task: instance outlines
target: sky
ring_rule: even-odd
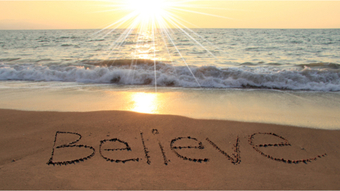
[[[186,21],[185,25],[190,28],[340,28],[340,1],[294,1],[264,0],[260,1],[254,0],[219,0],[207,1],[202,0],[198,1],[189,1],[183,9],[187,11],[177,11],[172,13]],[[117,3],[125,0],[89,1],[34,1],[0,0],[0,30],[15,29],[96,29],[103,28],[127,15],[130,11],[121,9],[117,10]],[[140,3],[145,0],[139,0]],[[200,12],[201,14],[195,13]]]

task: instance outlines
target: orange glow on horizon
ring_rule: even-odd
[[[340,1],[258,1],[254,0],[244,1],[205,1],[187,1],[185,9],[190,10],[182,12],[181,11],[175,12],[177,16],[188,22],[186,27],[193,28],[293,28],[340,28]],[[0,29],[92,29],[90,28],[99,29],[108,26],[109,24],[118,20],[126,15],[128,11],[120,10],[109,10],[116,8],[111,6],[109,1],[71,1],[0,1]],[[154,6],[148,6],[140,2],[151,2],[157,0],[147,0],[141,1],[131,0],[129,1],[136,6],[131,6],[131,9],[137,9],[146,16],[155,15],[163,15],[166,8],[165,4],[153,2]],[[178,0],[169,0],[165,2],[178,2]],[[197,14],[194,12],[203,12],[207,14]],[[221,17],[210,16],[211,14],[217,15]],[[111,2],[119,2],[118,0]],[[163,0],[158,1],[163,3]],[[227,19],[222,17],[232,18]]]

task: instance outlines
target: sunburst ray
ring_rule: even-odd
[[[145,59],[153,60],[153,74],[154,78],[153,83],[155,87],[155,91],[157,91],[157,60],[161,60],[157,56],[157,52],[162,40],[165,51],[168,55],[171,65],[175,67],[169,49],[168,44],[170,44],[179,57],[182,63],[185,65],[199,87],[202,87],[198,79],[190,67],[185,57],[177,46],[175,40],[175,34],[173,30],[175,29],[181,32],[188,40],[192,42],[211,56],[216,59],[218,58],[206,47],[200,41],[207,43],[212,46],[214,46],[212,43],[205,39],[187,26],[186,24],[193,25],[193,24],[180,17],[178,13],[195,14],[221,18],[228,19],[233,19],[228,17],[198,11],[192,9],[204,8],[198,4],[193,4],[201,1],[193,0],[118,0],[116,1],[103,1],[108,3],[110,8],[110,9],[104,11],[114,10],[129,11],[126,15],[104,28],[96,32],[95,35],[99,35],[104,38],[115,31],[126,26],[119,36],[109,47],[107,58],[113,61],[126,56],[120,56],[122,49],[126,44],[127,39],[132,39],[133,43],[135,47],[134,52],[130,57],[124,59],[131,59],[130,70],[128,74],[129,77],[133,75],[138,61],[134,61],[132,60]],[[149,39],[151,39],[151,43],[144,40],[146,34],[150,35]],[[134,32],[136,33],[134,38],[132,37]],[[144,46],[140,46],[143,42]]]

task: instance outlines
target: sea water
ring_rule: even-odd
[[[321,128],[339,128],[340,100],[340,29],[184,29],[174,29],[167,34],[161,33],[154,36],[134,31],[128,34],[123,30],[105,31],[93,30],[32,30],[0,31],[0,108],[35,110],[70,111],[123,110],[150,113],[180,115],[197,118],[234,120],[285,124]],[[142,103],[147,105],[137,106]]]

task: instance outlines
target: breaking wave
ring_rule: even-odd
[[[92,83],[110,83],[126,85],[152,85],[163,86],[186,87],[221,88],[256,88],[273,89],[296,90],[329,91],[340,91],[340,67],[336,64],[311,64],[289,69],[277,68],[269,66],[265,66],[247,67],[249,66],[222,68],[214,66],[203,66],[199,67],[195,66],[175,66],[165,63],[149,61],[117,60],[119,61],[84,61],[76,65],[69,65],[51,64],[47,65],[27,64],[12,64],[0,63],[0,80],[4,81],[9,80],[32,81],[56,81],[69,82]]]

